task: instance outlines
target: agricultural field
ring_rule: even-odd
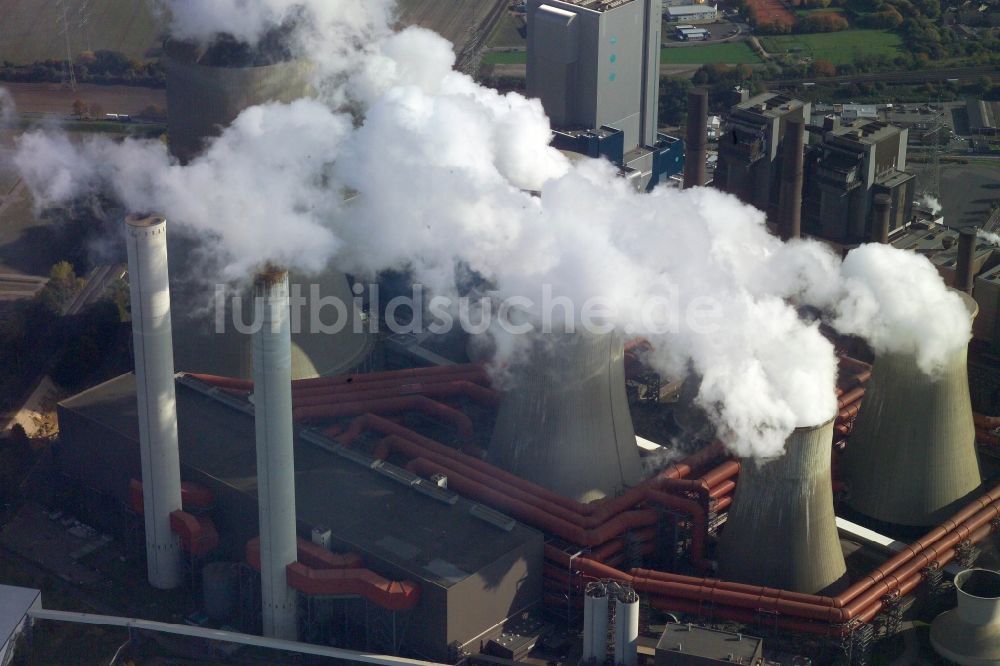
[[[894,33],[878,30],[846,30],[839,32],[764,37],[760,39],[764,49],[774,55],[789,53],[794,55],[826,60],[836,65],[850,63],[862,57],[871,56],[882,56],[893,57],[899,53],[902,45],[900,37]]]
[[[516,51],[506,52],[488,52],[483,54],[482,62],[486,64],[499,64],[503,65],[520,64],[526,64],[527,60],[527,55],[526,51]]]
[[[154,56],[159,47],[161,30],[148,2],[133,0],[15,0],[0,0],[0,61],[8,61],[15,64],[24,64],[51,59],[65,59],[67,50],[63,27],[68,26],[70,50],[74,55],[86,50],[111,50],[121,52],[132,59],[146,59]]]
[[[452,0],[445,2],[438,0],[397,0],[398,26],[418,25],[433,30],[446,38],[454,44],[456,52],[460,52],[467,42],[474,37],[497,4],[497,0]]]
[[[487,47],[526,47],[526,31],[525,20],[519,17],[515,17],[511,12],[504,12],[488,41]]]
[[[759,63],[760,59],[744,41],[709,44],[699,46],[692,46],[665,48],[661,49],[661,64],[666,65],[699,64],[752,64]]]

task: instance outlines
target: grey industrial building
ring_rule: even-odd
[[[778,207],[781,176],[780,150],[784,140],[786,120],[792,118],[810,122],[810,104],[783,94],[768,92],[742,101],[730,108],[725,118],[725,126],[718,143],[718,161],[713,182],[714,186],[767,213],[769,219],[775,219]]]
[[[527,94],[540,99],[557,133],[555,147],[594,157],[603,156],[622,167],[624,175],[635,182],[638,188],[647,189],[679,170],[678,160],[662,158],[664,154],[682,149],[680,140],[658,133],[659,70],[661,41],[662,7],[659,0],[529,0],[527,7]]]
[[[844,248],[868,241],[871,237],[874,215],[873,198],[881,192],[891,198],[890,232],[904,225],[911,217],[916,175],[906,172],[907,138],[908,131],[881,121],[860,120],[839,127],[835,122],[827,122],[822,129],[821,142],[811,146],[806,156],[802,219],[802,226],[805,233]]]
[[[416,483],[406,471],[342,448],[314,433],[298,432],[295,443],[296,503],[300,537],[319,525],[331,528],[331,549],[362,554],[367,567],[392,580],[411,580],[420,586],[421,600],[414,610],[398,612],[397,631],[405,633],[406,652],[445,661],[449,646],[479,648],[479,640],[512,616],[541,601],[543,537],[541,533],[423,480]],[[135,377],[128,373],[63,401],[58,408],[61,436],[53,455],[77,515],[96,527],[119,534],[124,520],[129,480],[140,476]],[[258,509],[253,408],[245,402],[181,377],[176,383],[182,478],[208,488],[216,497],[212,515],[221,538],[218,557],[242,562],[246,542],[257,535]]]

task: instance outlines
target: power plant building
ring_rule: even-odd
[[[724,128],[719,137],[718,160],[713,182],[714,186],[767,213],[769,220],[775,220],[778,208],[781,177],[781,149],[785,135],[786,119],[793,118],[809,122],[811,104],[779,93],[763,93],[734,105],[725,117]]]
[[[446,660],[448,644],[478,650],[480,637],[541,599],[542,533],[428,482],[417,483],[415,475],[327,440],[299,432],[294,443],[296,502],[299,535],[308,535],[315,526],[330,527],[332,551],[359,553],[369,567],[390,581],[410,581],[420,587],[420,600],[415,609],[397,612],[397,627],[405,632],[407,651],[440,661]],[[213,514],[221,540],[216,556],[236,562],[244,561],[247,542],[257,536],[258,510],[253,406],[183,376],[176,385],[182,479],[208,488],[215,496]],[[135,378],[129,373],[87,390],[59,404],[58,411],[62,439],[54,452],[56,468],[78,516],[97,528],[119,534],[130,481],[140,473]]]
[[[625,176],[635,180],[637,188],[646,189],[679,171],[679,164],[660,157],[679,141],[658,133],[658,111],[662,5],[658,0],[530,0],[527,4],[527,95],[540,99],[556,131],[563,134],[555,146],[565,150],[573,150],[576,142],[585,149],[578,151],[589,156],[603,156],[622,167]],[[593,142],[609,144],[590,155],[585,148]]]
[[[875,218],[873,200],[878,193],[890,196],[890,232],[904,225],[911,218],[915,184],[915,175],[906,171],[907,140],[908,131],[880,121],[860,120],[848,125],[840,126],[830,122],[824,127],[821,142],[811,147],[806,159],[806,184],[803,196],[802,226],[805,233],[843,247],[848,247],[869,241]]]

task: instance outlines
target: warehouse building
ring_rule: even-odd
[[[718,16],[717,5],[701,4],[689,4],[685,5],[670,6],[665,9],[665,21],[672,23],[676,22],[695,23],[710,23],[716,21]]]

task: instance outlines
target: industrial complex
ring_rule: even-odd
[[[658,117],[662,6],[661,0],[527,0],[527,94],[540,100],[553,125],[552,146],[573,160],[605,157],[634,189],[714,187],[761,211],[782,239],[818,238],[840,253],[869,242],[925,255],[964,304],[974,339],[929,376],[912,353],[882,353],[816,324],[837,351],[836,415],[790,432],[779,458],[736,457],[695,399],[699,377],[661,377],[647,363],[649,341],[619,332],[553,332],[496,375],[463,340],[404,342],[365,327],[371,302],[345,313],[352,324],[335,334],[293,332],[289,304],[299,277],[292,267],[262,265],[236,300],[258,325],[250,333],[216,332],[194,312],[205,295],[181,279],[193,261],[159,212],[134,212],[121,222],[127,257],[134,369],[58,402],[59,435],[48,462],[48,510],[71,516],[145,568],[145,579],[112,580],[158,600],[180,592],[190,613],[186,624],[57,610],[37,590],[0,586],[0,665],[28,663],[38,626],[59,621],[126,627],[175,655],[200,663],[538,664],[638,666],[886,663],[879,647],[915,625],[929,623],[929,644],[941,657],[960,664],[1000,664],[1000,273],[999,248],[972,230],[953,230],[915,204],[916,182],[907,165],[907,129],[872,117],[835,118],[786,93],[739,94],[721,121],[716,167],[708,173],[708,92],[691,92],[685,138],[662,134]],[[170,40],[166,60],[170,151],[181,164],[191,162],[245,107],[309,95],[311,65],[281,51],[225,41],[207,48]],[[352,276],[332,270],[307,280],[348,305],[355,303]],[[667,6],[671,21],[695,22],[715,17],[715,5]]]

